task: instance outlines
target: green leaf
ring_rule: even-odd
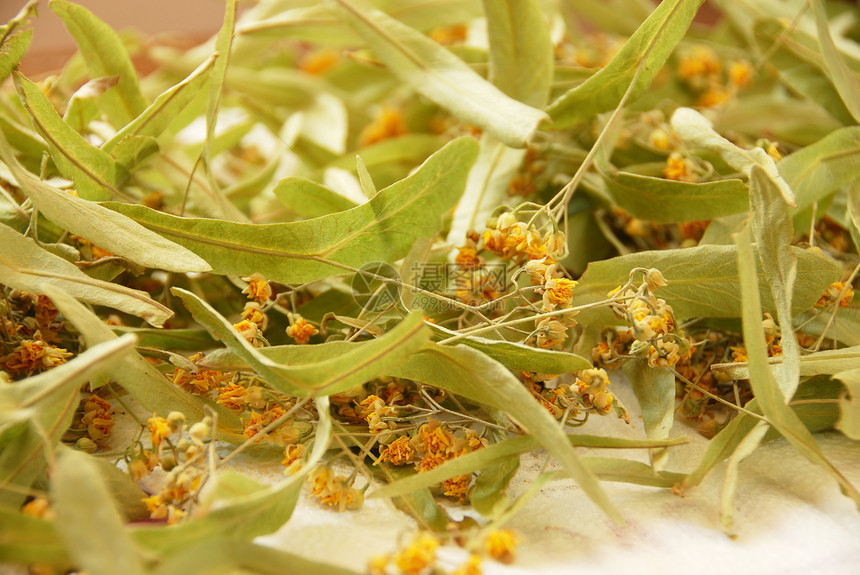
[[[146,292],[131,289],[118,284],[93,279],[82,272],[73,264],[44,250],[32,241],[4,225],[0,225],[0,245],[4,245],[4,250],[0,251],[0,274],[5,285],[33,293],[39,293],[41,285],[45,283],[55,286],[76,298],[95,305],[104,305],[142,318],[152,325],[160,326],[174,314],[171,310],[151,299]]]
[[[48,5],[63,21],[78,46],[91,78],[110,76],[117,76],[121,79],[115,89],[106,91],[99,99],[101,106],[111,123],[117,128],[124,126],[140,115],[146,107],[146,103],[141,93],[134,67],[120,38],[109,26],[84,7],[62,0],[51,0]]]
[[[860,368],[854,368],[849,370],[843,371],[836,374],[833,376],[843,382],[847,389],[847,393],[841,397],[839,402],[840,412],[840,418],[836,425],[837,428],[848,437],[855,440],[860,440]]]
[[[46,464],[46,457],[54,452],[56,444],[71,422],[79,402],[79,387],[85,382],[106,372],[121,358],[122,353],[134,346],[134,337],[129,335],[86,351],[75,358],[46,372],[3,387],[0,391],[0,421],[3,427],[16,423],[26,424],[19,433],[0,450],[0,506],[17,507],[22,504],[27,490]]]
[[[623,367],[625,373],[631,381],[633,389],[640,406],[646,434],[649,439],[668,439],[674,421],[675,401],[675,378],[673,373],[667,369],[649,367],[646,360],[637,359],[625,363]],[[652,466],[655,471],[660,471],[665,465],[668,454],[667,448],[651,450],[650,454]]]
[[[428,338],[428,332],[423,323],[423,316],[417,312],[410,315],[395,328],[377,339],[348,346],[339,346],[342,352],[312,363],[300,365],[279,363],[252,346],[234,329],[232,325],[203,300],[190,292],[177,288],[172,288],[172,292],[181,299],[196,320],[209,330],[212,335],[222,341],[240,358],[266,379],[267,383],[282,392],[297,396],[331,395],[361,384],[385,374],[418,350]],[[298,354],[320,346],[295,346]]]
[[[101,150],[117,157],[116,149],[123,140],[130,136],[142,136],[157,138],[184,109],[190,104],[203,88],[208,80],[218,56],[213,55],[201,64],[187,77],[158,96],[153,103],[138,116],[121,129],[102,145]],[[124,164],[130,169],[133,164]]]
[[[860,127],[849,127],[834,131],[821,140],[786,156],[778,165],[779,171],[795,193],[798,209],[805,209],[860,176]]]
[[[846,348],[821,351],[815,352],[801,356],[799,361],[800,375],[804,377],[823,375],[833,375],[841,372],[860,368],[860,345]],[[727,363],[713,364],[710,369],[724,373],[729,377],[736,380],[743,379],[749,379],[749,371],[748,362],[739,362],[737,363]],[[768,363],[772,366],[781,364],[783,360],[782,356],[768,357]]]
[[[475,125],[510,147],[524,147],[537,128],[539,122],[547,118],[543,112],[512,99],[478,75],[464,62],[422,34],[379,11],[363,0],[336,0],[339,12],[362,37],[378,58],[404,83],[420,94],[441,106],[463,121]]]
[[[824,63],[819,53],[819,47],[814,37],[796,29],[789,30],[787,20],[766,17],[755,20],[754,33],[755,41],[762,52],[767,51],[769,55],[769,61],[776,69],[784,85],[793,92],[798,93],[811,102],[819,106],[839,122],[846,125],[853,124],[854,119],[824,70]]]
[[[860,122],[860,84],[854,72],[850,69],[838,50],[831,33],[824,4],[819,0],[809,0],[809,5],[814,16],[818,35],[818,41],[825,69],[846,107],[856,122]]]
[[[566,93],[546,108],[552,120],[551,129],[564,129],[579,123],[589,121],[596,115],[616,108],[632,83],[636,82],[629,97],[631,102],[645,93],[675,47],[685,34],[703,0],[664,0],[640,26],[608,64],[584,82]]]
[[[280,527],[291,517],[307,473],[319,463],[328,448],[331,437],[331,419],[329,415],[330,404],[327,397],[321,397],[315,400],[316,408],[320,418],[316,430],[313,448],[309,457],[300,470],[274,485],[244,492],[223,501],[218,500],[201,502],[201,516],[165,527],[138,527],[132,529],[132,535],[137,543],[149,549],[168,554],[176,553],[202,541],[215,539],[248,540],[274,531]],[[223,480],[229,482],[236,472],[227,471]],[[217,483],[221,480],[216,474],[214,491],[218,492]]]
[[[107,371],[108,375],[133,396],[145,410],[165,416],[172,411],[181,411],[189,421],[198,421],[205,415],[202,403],[175,385],[139,354],[126,354],[116,367]],[[118,338],[113,331],[94,314],[65,292],[50,285],[42,285],[40,291],[49,297],[52,302],[63,315],[81,334],[89,347]],[[223,426],[237,428],[239,424],[238,418],[222,406],[210,403],[211,408],[218,413],[218,423]]]
[[[67,104],[63,119],[76,133],[81,134],[86,130],[90,123],[98,117],[100,113],[97,100],[104,92],[116,86],[119,81],[118,76],[112,76],[92,79],[76,90]]]
[[[113,575],[119,573],[134,575],[143,575],[144,569],[136,548],[124,527],[119,514],[99,473],[88,455],[67,449],[60,458],[52,478],[52,497],[57,517],[56,527],[65,541],[70,555],[77,565],[93,575]]]
[[[837,468],[833,466],[821,452],[814,438],[787,403],[787,399],[774,379],[767,362],[767,348],[761,324],[762,313],[754,255],[751,244],[749,227],[736,236],[740,285],[743,295],[743,331],[745,346],[749,357],[750,371],[750,385],[768,422],[774,427],[803,455],[832,474],[840,484],[844,493],[860,505],[860,493]]]
[[[750,173],[750,201],[753,214],[752,222],[753,232],[757,245],[760,264],[774,301],[781,330],[781,345],[783,349],[783,363],[777,379],[780,389],[786,397],[792,397],[799,383],[799,370],[800,348],[793,330],[792,300],[797,268],[797,258],[788,247],[793,243],[794,235],[790,209],[780,189],[759,165],[752,165]]]
[[[269,279],[285,283],[305,283],[341,274],[370,262],[393,261],[404,256],[417,238],[432,236],[440,230],[442,217],[453,205],[462,193],[467,173],[477,154],[477,146],[473,140],[463,137],[450,143],[428,159],[414,174],[381,191],[370,201],[353,209],[306,221],[278,224],[254,225],[207,219],[179,218],[142,207],[110,203],[109,207],[120,212],[197,253],[214,267],[216,273],[242,275],[259,272]]]
[[[473,487],[469,493],[469,499],[473,509],[486,517],[494,517],[508,506],[511,502],[505,492],[507,487],[519,468],[519,457],[512,457],[483,469],[478,476]]]
[[[0,505],[0,531],[3,535],[0,539],[0,558],[6,563],[23,565],[40,563],[50,565],[70,566],[70,560],[65,545],[60,539],[53,522],[21,513],[16,510]]]
[[[795,206],[794,193],[782,177],[777,169],[775,161],[762,148],[744,149],[737,146],[717,133],[708,119],[698,112],[689,108],[677,108],[671,117],[671,124],[676,133],[686,144],[710,151],[718,153],[729,166],[749,177],[753,166],[757,166],[763,170],[765,176],[773,182],[789,205]]]
[[[40,88],[16,71],[13,75],[20,98],[30,115],[34,125],[39,133],[49,144],[54,161],[62,173],[74,181],[82,198],[94,200],[104,200],[113,195],[123,194],[117,187],[129,177],[127,171],[108,154],[90,144],[61,118]]]
[[[355,203],[327,187],[312,181],[301,178],[288,177],[279,181],[273,189],[275,196],[294,214],[302,218],[310,219],[348,210],[356,207]]]
[[[0,83],[2,83],[18,65],[29,47],[33,36],[33,30],[29,28],[19,31],[5,34],[0,43]]]
[[[694,183],[668,180],[625,172],[605,172],[601,173],[606,184],[606,191],[615,203],[635,217],[661,223],[676,223],[700,220],[706,220],[747,211],[749,207],[749,197],[746,185],[740,180],[732,179],[700,183]]]
[[[367,498],[384,498],[398,496],[435,485],[451,477],[475,472],[503,462],[511,458],[542,447],[539,441],[533,434],[506,439],[447,461],[432,469],[425,472],[412,474],[376,489],[369,494]],[[686,438],[675,438],[660,440],[640,440],[577,434],[569,434],[566,439],[569,444],[576,447],[621,449],[666,447],[686,443]]]
[[[670,284],[658,290],[657,294],[672,306],[677,318],[682,319],[697,317],[741,317],[741,295],[738,285],[737,250],[734,246],[704,245],[692,248],[641,252],[590,263],[574,292],[574,304],[579,305],[604,299],[607,292],[626,283],[630,270],[636,267],[658,268]],[[799,312],[812,306],[828,286],[841,275],[841,266],[815,249],[807,250],[791,247],[798,260],[797,276],[794,288],[794,311]],[[593,317],[601,318],[607,323],[614,323],[611,312],[585,310],[578,319],[585,324]],[[762,296],[766,310],[774,312],[775,308],[770,291],[766,286]]]
[[[324,575],[359,575],[359,572],[275,549],[266,545],[262,545],[249,542],[220,539],[204,541],[178,552],[160,564],[151,574],[156,575],[185,575],[191,573],[202,575],[213,573],[252,573],[262,575],[281,575],[285,573]]]
[[[484,338],[479,336],[469,336],[458,341],[462,344],[477,350],[491,358],[501,363],[511,370],[529,371],[550,374],[561,374],[592,367],[591,361],[573,353],[535,348],[514,342]],[[460,335],[459,332],[431,323],[429,327],[437,340]]]
[[[547,103],[553,75],[553,42],[538,0],[483,0],[482,4],[486,15],[490,47],[489,58],[489,80],[510,97],[536,108],[543,108]]]
[[[0,158],[12,172],[21,190],[44,216],[68,231],[84,238],[101,247],[140,265],[179,272],[202,272],[212,270],[208,263],[186,249],[152,232],[130,219],[104,207],[62,191],[46,183],[27,171],[18,163],[4,138],[0,134]]]
[[[508,414],[524,427],[561,463],[566,473],[576,481],[588,497],[612,519],[619,522],[621,518],[593,475],[582,464],[557,422],[504,366],[481,353],[465,346],[447,347],[436,344],[426,344],[425,348],[409,357],[408,361],[398,365],[391,375],[424,383],[501,410]]]

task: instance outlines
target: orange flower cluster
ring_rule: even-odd
[[[347,484],[345,478],[336,474],[328,467],[321,466],[314,469],[309,475],[308,480],[312,486],[312,493],[323,504],[341,511],[359,509],[363,503],[363,493]]]

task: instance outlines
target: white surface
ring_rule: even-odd
[[[741,465],[736,502],[737,538],[729,539],[721,530],[719,520],[720,491],[726,464],[718,465],[702,485],[679,497],[666,490],[616,483],[603,483],[611,498],[628,522],[624,527],[611,523],[569,479],[551,482],[508,524],[524,538],[513,566],[484,561],[484,574],[539,574],[646,573],[700,575],[733,573],[778,574],[860,574],[860,515],[851,500],[841,495],[836,481],[823,470],[807,461],[782,439],[763,446]],[[395,550],[398,539],[417,529],[413,521],[384,501],[369,500],[360,511],[339,513],[322,508],[304,494],[291,521],[275,534],[262,538],[260,542],[302,555],[361,570],[371,556]],[[823,451],[855,485],[860,485],[860,446],[835,433],[817,435]],[[673,449],[666,470],[685,472],[694,469],[708,443],[691,428],[676,424],[675,435],[686,435],[692,443]],[[594,419],[583,428],[582,433],[644,437],[639,418],[629,427],[612,418]],[[512,482],[509,494],[515,497],[539,471],[544,458],[539,454],[524,457],[521,470]],[[459,550],[440,551],[441,565],[452,570],[467,557]],[[599,453],[644,460],[648,457],[639,449]],[[637,405],[622,382],[612,389],[633,409]],[[273,479],[281,471],[273,467],[262,473]],[[581,450],[583,455],[598,453],[593,450]]]

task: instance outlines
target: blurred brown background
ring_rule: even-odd
[[[117,30],[133,28],[151,35],[165,36],[177,44],[190,46],[207,38],[219,29],[224,15],[225,0],[73,0],[78,4],[84,6]],[[38,17],[33,20],[34,40],[20,67],[25,74],[36,74],[58,69],[76,49],[74,42],[61,21],[47,6],[47,0],[39,0]],[[0,23],[4,23],[16,15],[25,4],[26,0],[0,0]]]

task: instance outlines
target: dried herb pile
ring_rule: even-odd
[[[0,30],[0,522],[0,559],[43,573],[177,573],[218,571],[343,573],[344,569],[253,544],[288,521],[302,491],[330,513],[359,509],[369,497],[386,497],[417,520],[422,531],[367,567],[373,573],[429,574],[439,545],[462,545],[473,555],[455,573],[480,574],[482,561],[513,562],[518,536],[503,525],[550,477],[567,476],[612,520],[625,517],[600,485],[603,478],[685,493],[728,458],[721,520],[732,531],[737,464],[762,442],[783,437],[805,457],[828,470],[844,494],[860,504],[860,494],[819,448],[814,434],[831,429],[860,440],[860,308],[852,297],[860,262],[860,27],[856,5],[821,1],[715,1],[716,22],[694,21],[702,0],[434,0],[427,2],[344,0],[259,0],[237,18],[236,0],[227,0],[223,29],[211,41],[188,50],[111,28],[81,5],[53,0],[48,5],[65,23],[80,51],[56,74],[31,79],[16,70],[32,39],[33,2]],[[543,449],[560,468],[512,501],[505,492],[523,453]],[[687,474],[672,469],[666,454],[685,447],[672,425],[713,438],[698,468]],[[284,480],[260,485],[227,464],[243,451],[283,461]],[[641,413],[646,439],[589,435],[589,419],[605,416],[625,425]],[[622,458],[579,456],[577,447],[646,449],[651,465]],[[625,408],[614,394],[614,369],[625,372],[639,404]],[[448,516],[452,503],[475,511],[462,522]],[[153,63],[155,71],[139,76],[132,59]]]

